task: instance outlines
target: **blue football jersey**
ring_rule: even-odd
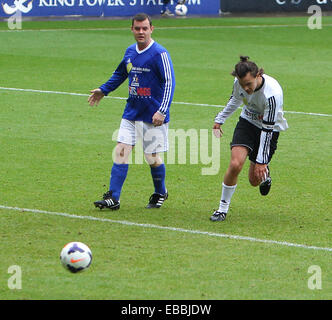
[[[169,122],[169,110],[173,98],[175,86],[175,78],[173,66],[170,56],[167,50],[159,44],[152,40],[149,46],[140,52],[136,43],[128,47],[121,62],[108,81],[99,87],[106,96],[118,87],[128,78],[128,83],[129,95],[125,109],[122,118],[134,121],[142,121],[152,123],[152,116],[158,111],[165,116],[165,123]]]

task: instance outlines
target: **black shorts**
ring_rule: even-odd
[[[246,146],[249,150],[249,160],[255,163],[257,156],[260,144],[261,129],[252,124],[248,121],[241,117],[240,117],[238,122],[235,128],[232,141],[230,144],[231,148],[235,146]],[[277,148],[277,144],[279,135],[279,132],[273,132],[272,138],[270,144],[269,158],[268,161],[270,162]]]

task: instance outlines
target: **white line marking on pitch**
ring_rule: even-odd
[[[75,93],[56,91],[41,90],[33,89],[12,88],[6,87],[0,87],[0,90],[15,91],[28,92],[37,93],[41,93],[58,94],[63,95],[80,96],[84,96],[88,98],[89,94]],[[188,105],[197,106],[214,107],[219,108],[223,108],[226,107],[221,105],[207,104],[194,103],[186,102],[178,102],[174,101],[171,103],[175,104]],[[294,114],[308,115],[317,116],[328,117],[332,117],[332,114],[312,113],[301,112],[293,111],[284,111],[285,113]],[[124,97],[107,96],[105,98],[124,100],[128,99]]]
[[[234,240],[240,240],[253,242],[257,242],[267,244],[272,244],[290,247],[294,247],[306,249],[326,251],[332,252],[332,248],[326,247],[321,247],[292,243],[284,241],[279,241],[264,239],[260,239],[252,237],[233,235],[196,230],[192,230],[188,229],[156,225],[152,224],[146,224],[120,220],[114,220],[105,218],[101,218],[90,216],[84,216],[71,214],[67,213],[46,211],[45,210],[31,209],[15,207],[6,206],[0,205],[0,209],[11,210],[23,212],[27,212],[57,216],[60,216],[68,218],[95,221],[112,223],[130,226],[147,228],[163,230],[193,234],[204,235],[212,237],[228,238]]]
[[[307,24],[293,24],[289,25],[233,25],[226,26],[228,25],[206,26],[181,26],[157,27],[158,30],[177,30],[206,29],[246,29],[251,28],[255,29],[264,28],[282,28],[307,27]],[[20,29],[12,30],[8,29],[4,30],[0,30],[0,32],[53,32],[76,31],[128,31],[129,27],[120,27],[118,28],[80,28],[46,29]],[[332,24],[323,24],[323,27],[331,27]]]

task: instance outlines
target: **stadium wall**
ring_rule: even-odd
[[[332,11],[332,0],[220,0],[221,12],[242,13],[274,13],[283,12],[307,12],[310,5],[319,5],[323,11]]]
[[[50,16],[70,16],[74,15],[85,16],[107,16],[111,17],[132,16],[139,12],[144,12],[150,15],[159,15],[162,7],[162,0],[0,0],[2,5],[0,8],[0,17],[8,17],[14,14],[21,13],[23,17],[26,16],[45,17]],[[186,4],[188,8],[188,15],[219,15],[220,4],[219,0],[187,0]],[[173,9],[176,4],[177,0],[171,0],[170,4]]]

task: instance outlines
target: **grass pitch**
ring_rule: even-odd
[[[202,163],[190,164],[190,144],[187,140],[187,163],[167,165],[167,185],[170,197],[159,211],[148,211],[144,208],[153,189],[149,169],[146,164],[131,164],[122,194],[120,211],[113,212],[96,210],[92,204],[107,190],[115,142],[111,137],[119,125],[125,101],[114,97],[127,97],[127,87],[125,83],[97,108],[89,108],[86,95],[108,79],[122,57],[125,49],[134,41],[130,31],[130,21],[86,21],[24,22],[22,31],[9,32],[5,22],[0,23],[0,173],[0,241],[0,299],[250,299],[332,299],[331,248],[331,175],[332,137],[331,126],[332,38],[331,17],[324,17],[322,30],[308,30],[306,17],[291,18],[240,18],[155,20],[154,39],[166,47],[172,56],[177,83],[171,114],[171,129],[210,129],[219,109],[214,105],[225,105],[231,93],[233,78],[229,75],[241,54],[248,55],[270,75],[278,79],[284,89],[286,117],[291,128],[280,136],[278,150],[271,163],[273,183],[270,195],[262,198],[257,189],[250,187],[247,178],[248,163],[242,172],[227,220],[222,223],[211,223],[208,218],[219,203],[222,177],[229,161],[229,142],[240,111],[236,112],[224,125],[225,134],[220,143],[220,169],[217,175],[201,175],[201,169],[209,166]],[[80,241],[89,245],[93,253],[91,268],[80,274],[71,274],[62,268],[58,257],[63,245],[71,241]],[[12,207],[25,208],[137,223],[128,225],[108,221],[81,219],[11,209]],[[19,265],[22,271],[21,289],[8,289],[8,267]],[[308,285],[311,275],[308,271],[313,264],[321,268],[321,289],[311,290]],[[279,242],[275,243],[216,237],[216,233]],[[176,230],[152,228],[138,224],[145,224],[206,232],[194,234]],[[4,88],[36,89],[40,92],[8,90]],[[83,94],[79,95],[58,94],[54,91]],[[284,245],[280,242],[304,245],[300,247]]]

